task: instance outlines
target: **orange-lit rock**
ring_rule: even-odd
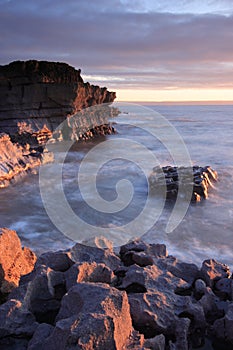
[[[8,293],[14,288],[18,286],[19,282],[21,276],[27,274],[33,270],[36,261],[36,257],[34,253],[28,248],[22,248],[20,240],[15,231],[3,228],[0,231],[0,292],[4,295]]]

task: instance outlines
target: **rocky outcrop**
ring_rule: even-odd
[[[53,142],[69,139],[76,141],[89,139],[96,136],[110,134],[115,132],[114,128],[109,123],[109,118],[116,113],[114,108],[110,108],[108,104],[114,100],[116,96],[114,92],[110,92],[106,89],[83,82],[80,72],[67,64],[51,62],[30,60],[13,62],[5,66],[0,66],[0,148],[1,152],[0,165],[0,187],[5,187],[13,180],[44,163],[52,161],[54,156],[41,147],[49,140]],[[93,107],[101,104],[100,108]],[[91,110],[85,108],[93,106]]]
[[[27,274],[33,270],[36,261],[36,257],[34,253],[30,249],[26,247],[22,248],[20,240],[15,231],[7,229],[0,229],[0,291],[1,299],[13,289],[18,286],[19,282],[21,276]]]
[[[0,133],[0,188],[8,186],[10,182],[11,182],[19,178],[20,176],[32,171],[40,165],[53,161],[53,154],[45,149],[41,147],[36,146],[30,146],[24,138],[21,139],[22,142],[24,140],[24,146],[20,145],[17,143],[12,143],[10,136],[4,133]]]
[[[64,121],[68,115],[72,115],[85,108],[99,104],[108,103],[112,102],[116,97],[115,92],[109,92],[106,87],[102,87],[92,85],[83,82],[80,71],[64,63],[31,60],[29,61],[16,61],[4,66],[0,66],[0,130],[12,134],[18,131],[18,125],[25,123],[30,126],[33,131],[41,130],[44,126],[52,131],[56,129],[58,125]]]
[[[0,306],[0,349],[18,349],[41,350],[45,349],[68,350],[76,349],[95,350],[124,349],[145,350],[149,349],[170,350],[187,350],[204,346],[205,341],[212,344],[214,348],[230,349],[233,345],[232,333],[233,317],[233,281],[228,267],[214,260],[205,260],[200,270],[196,265],[178,261],[175,257],[169,256],[165,246],[161,244],[148,244],[137,239],[121,247],[119,255],[114,252],[111,247],[107,248],[94,247],[77,244],[69,250],[45,253],[39,257],[32,272],[21,277],[19,286],[10,293],[7,301]]]
[[[160,192],[164,190],[164,185],[166,185],[165,192],[166,190],[166,199],[176,199],[178,194],[186,198],[191,186],[192,188],[192,196],[191,200],[194,202],[200,201],[208,198],[208,192],[209,188],[214,187],[213,183],[217,181],[218,175],[216,171],[209,166],[202,167],[198,166],[194,166],[191,170],[191,179],[190,176],[190,168],[184,167],[178,167],[166,166],[161,168],[159,167],[155,167],[149,177],[149,181],[151,193],[155,192],[156,193]],[[182,193],[179,194],[179,190],[181,181],[182,181]]]

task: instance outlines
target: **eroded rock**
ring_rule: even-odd
[[[194,201],[195,202],[204,199],[208,198],[208,191],[209,187],[214,187],[214,182],[216,182],[218,177],[217,172],[209,166],[201,167],[202,166],[184,167],[166,166],[161,168],[159,167],[155,167],[149,177],[150,188],[152,193],[159,193],[165,195],[167,199],[176,199],[177,195],[181,196],[185,199]]]
[[[43,254],[38,260],[33,270],[28,274],[22,276],[18,287],[9,294],[8,301],[0,306],[0,346],[5,350],[15,349],[44,350],[68,350],[81,349],[90,350],[115,349],[119,350],[128,349],[138,350],[157,349],[187,350],[204,346],[206,336],[226,346],[232,346],[232,320],[231,279],[226,277],[231,273],[226,266],[216,262],[204,261],[201,272],[194,264],[183,263],[174,257],[167,255],[166,247],[161,245],[150,245],[137,240],[121,247],[119,258],[111,248],[99,248],[77,244],[69,250]],[[129,253],[135,258],[133,254],[145,260],[135,261],[127,265],[125,259]],[[144,263],[148,256],[152,259]]]
[[[228,266],[217,261],[213,259],[208,259],[203,262],[201,269],[201,273],[203,278],[207,285],[213,288],[216,281],[221,279],[224,278],[229,278],[230,276],[230,271]]]
[[[0,292],[4,295],[8,294],[12,289],[18,286],[19,282],[21,276],[27,274],[33,270],[36,259],[36,255],[28,248],[22,248],[20,240],[15,231],[4,228],[0,229]]]

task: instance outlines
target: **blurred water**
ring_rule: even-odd
[[[212,257],[233,266],[232,252],[233,246],[232,234],[233,220],[233,198],[232,193],[233,159],[233,106],[149,106],[149,107],[160,113],[167,118],[178,131],[183,138],[191,156],[193,163],[204,166],[210,165],[219,172],[219,181],[216,185],[216,189],[211,190],[209,199],[195,205],[191,205],[185,217],[178,227],[170,234],[165,234],[165,228],[170,212],[170,208],[165,208],[159,219],[151,230],[145,234],[143,238],[150,242],[166,242],[169,252],[184,260],[200,264],[202,260]],[[89,150],[104,139],[98,139],[90,142],[76,144],[68,155],[63,171],[63,183],[66,196],[72,208],[76,214],[88,221],[93,225],[108,227],[124,224],[139,214],[143,208],[148,191],[146,178],[136,164],[119,159],[107,163],[98,173],[97,180],[99,193],[104,199],[113,200],[116,196],[115,186],[119,179],[126,178],[133,184],[135,195],[129,207],[117,214],[113,214],[109,217],[94,213],[84,202],[77,186],[77,175],[80,163]],[[54,226],[43,207],[38,184],[38,175],[29,175],[15,185],[1,190],[0,213],[1,226],[9,227],[16,230],[24,243],[39,253],[49,250],[63,249],[74,244]],[[172,162],[170,155],[161,143],[157,142],[141,129],[126,125],[116,125],[119,134],[108,136],[108,139],[123,137],[131,138],[143,144],[149,149],[155,151],[161,165],[166,165]],[[62,154],[58,147],[56,155],[56,161],[58,165]],[[135,236],[141,236],[140,229],[135,231]],[[153,169],[154,164],[150,164]],[[154,203],[156,207],[156,197]]]

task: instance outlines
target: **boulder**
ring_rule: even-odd
[[[97,264],[96,262],[90,263],[85,262],[81,264],[75,263],[65,274],[66,285],[66,289],[68,290],[77,283],[86,282],[99,283],[97,282],[111,284],[114,278],[114,276],[113,272],[109,267],[102,263]]]
[[[42,349],[43,344],[46,338],[48,338],[52,332],[54,328],[53,326],[46,323],[43,323],[39,324],[35,331],[31,340],[29,341],[27,349],[30,350],[35,350]]]
[[[213,288],[216,281],[221,279],[224,278],[229,278],[231,274],[228,266],[217,261],[213,259],[208,259],[203,262],[201,269],[201,274],[203,279],[209,287]]]
[[[144,341],[144,347],[148,349],[159,350],[165,350],[165,336],[162,334],[158,335],[153,338],[147,339]]]
[[[228,308],[228,310],[225,316],[222,318],[216,320],[213,326],[213,330],[215,337],[221,340],[229,343],[233,346],[233,331],[232,333],[233,325],[233,304],[230,304]]]
[[[73,262],[80,263],[87,262],[91,263],[94,262],[98,263],[102,263],[109,267],[110,269],[114,270],[118,268],[122,263],[118,256],[114,253],[112,249],[104,249],[91,246],[88,246],[78,243],[75,246],[70,249],[69,253],[70,258]]]
[[[55,344],[57,344],[57,349],[70,348],[76,344],[80,345],[80,349],[121,349],[130,335],[132,328],[128,301],[126,293],[120,291],[105,284],[97,283],[79,283],[68,291],[68,293],[63,297],[60,310],[56,318],[56,324],[52,333],[45,342],[44,349],[55,349]]]
[[[33,270],[36,259],[36,255],[28,248],[22,248],[20,240],[15,231],[4,228],[0,229],[0,291],[3,296],[8,293],[14,288],[18,286],[19,282],[21,276],[27,274]]]
[[[6,302],[0,306],[0,339],[10,337],[14,337],[27,338],[32,336],[36,329],[38,325],[33,314],[22,306],[24,305],[19,301],[12,299]]]

